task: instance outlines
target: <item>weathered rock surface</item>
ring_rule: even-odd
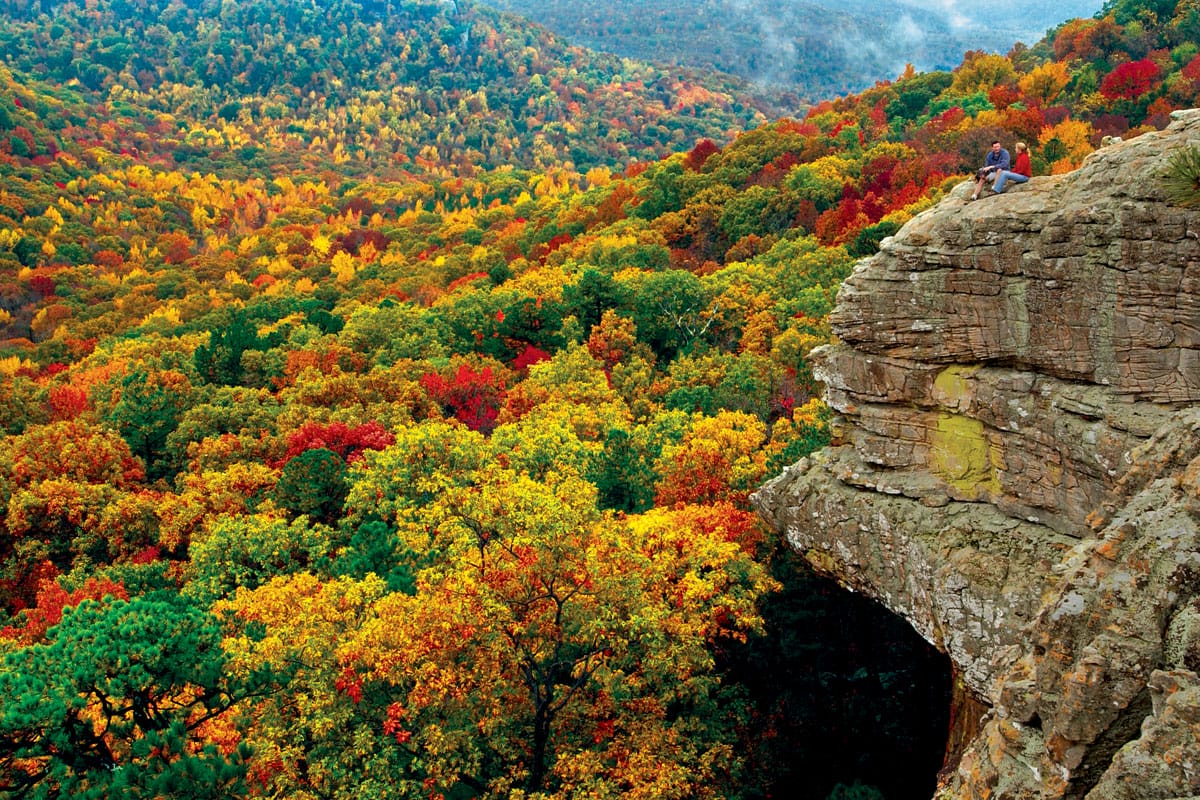
[[[939,796],[970,798],[1177,798],[1200,794],[1200,478],[1200,212],[1166,202],[1158,180],[1175,149],[1200,142],[1199,110],[1178,113],[1170,129],[1106,147],[1069,175],[1034,179],[997,197],[967,203],[967,185],[908,224],[844,283],[832,321],[840,343],[817,352],[815,367],[840,418],[834,446],[796,464],[755,495],[757,507],[817,569],[887,605],[950,656],[967,685],[990,710],[959,763],[944,773]]]

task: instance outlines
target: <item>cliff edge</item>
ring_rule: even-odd
[[[756,494],[755,505],[819,571],[883,603],[950,656],[983,721],[964,727],[968,742],[941,774],[939,798],[1177,798],[1200,794],[1200,338],[1200,211],[1169,203],[1160,185],[1168,160],[1179,147],[1200,144],[1200,109],[1176,113],[1168,130],[1105,146],[1072,174],[1039,178],[976,202],[967,202],[968,184],[913,220],[860,265],[842,287],[832,320],[838,343],[815,353],[815,370],[838,417],[834,445],[794,465]]]

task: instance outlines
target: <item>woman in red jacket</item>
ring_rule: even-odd
[[[1025,183],[1031,176],[1031,166],[1026,144],[1018,141],[1015,146],[1017,154],[1012,170],[1003,170],[996,179],[992,188],[995,193],[1001,193],[1006,182]]]

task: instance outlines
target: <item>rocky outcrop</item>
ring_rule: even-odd
[[[1200,794],[1200,427],[1200,212],[1167,202],[1159,181],[1172,151],[1200,141],[1200,111],[1180,112],[1167,130],[1107,146],[1072,174],[1034,179],[1001,195],[969,203],[967,184],[905,226],[844,283],[832,321],[839,343],[815,353],[815,368],[839,417],[833,446],[791,467],[754,497],[758,508],[818,570],[884,603],[950,656],[968,687],[988,709],[981,730],[943,777],[940,796],[971,798],[1173,798]]]

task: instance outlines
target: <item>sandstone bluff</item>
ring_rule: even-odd
[[[1168,203],[1159,180],[1173,151],[1200,142],[1200,110],[1176,113],[1168,130],[1109,145],[1069,175],[1037,178],[1000,196],[968,204],[966,184],[908,224],[844,283],[832,321],[839,341],[814,355],[830,403],[840,415],[834,445],[790,468],[755,496],[756,506],[818,570],[888,606],[950,657],[971,701],[960,702],[958,731],[964,739],[939,778],[940,798],[1069,798],[1150,800],[1200,795],[1200,342],[1200,211]]]

